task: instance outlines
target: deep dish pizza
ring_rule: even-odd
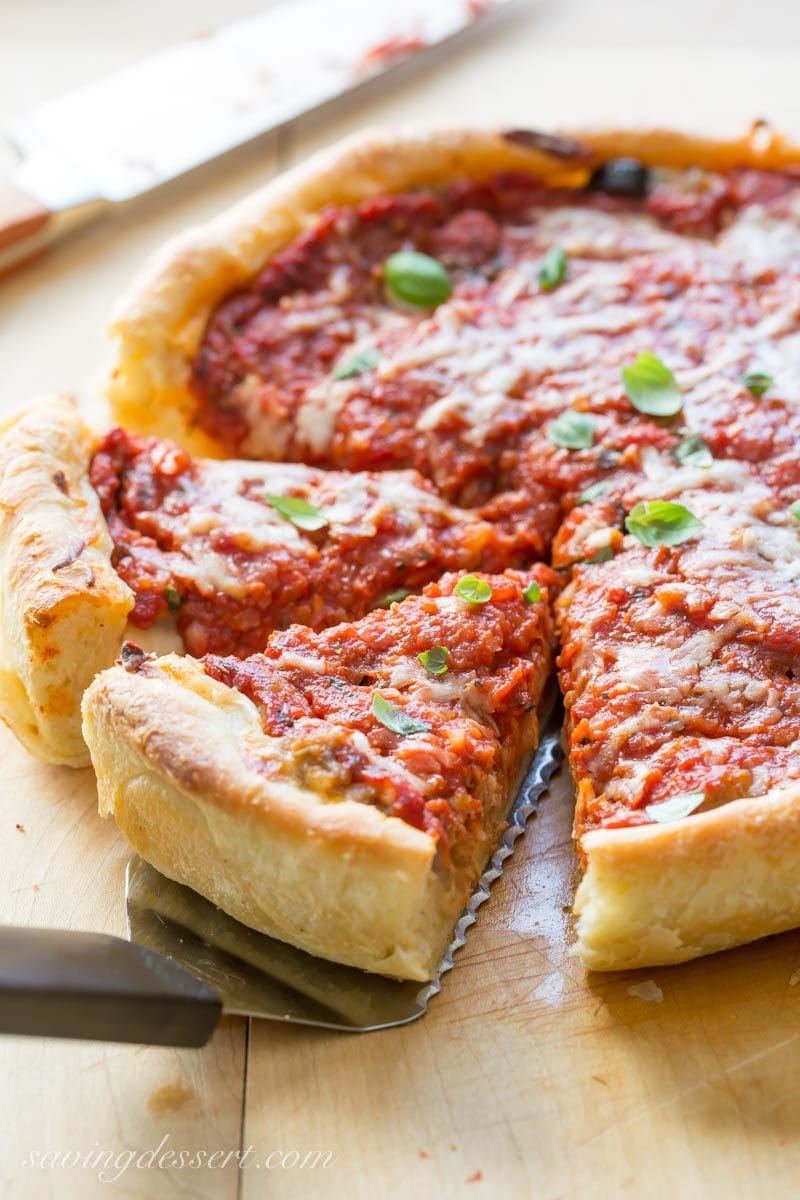
[[[99,437],[87,428],[70,399],[51,397],[27,407],[6,420],[0,441],[0,532],[6,579],[0,696],[5,720],[28,747],[51,761],[83,766],[89,759],[79,728],[82,692],[99,669],[114,663],[129,624],[141,640],[141,631],[154,629],[156,648],[183,649],[195,656],[210,653],[245,655],[263,647],[270,632],[298,621],[317,629],[395,601],[451,570],[497,570],[529,560],[530,535],[523,528],[516,534],[448,503],[415,471],[329,473],[299,465],[194,459],[171,441],[133,436],[117,428]]]
[[[99,675],[84,697],[85,729],[97,773],[101,812],[112,814],[135,848],[159,869],[190,884],[240,920],[318,954],[378,972],[424,980],[435,974],[457,917],[495,844],[516,785],[537,741],[537,704],[549,671],[552,628],[547,602],[549,569],[541,564],[525,574],[447,576],[418,595],[319,633],[300,625],[272,635],[263,653],[248,657],[150,658],[128,647],[121,664]]]
[[[198,679],[209,729],[216,710],[231,714],[245,741],[224,760],[245,788],[256,787],[253,756],[298,767],[294,722],[323,721],[325,741],[362,735],[358,704],[341,717],[298,700],[282,647],[306,636],[331,646],[369,629],[369,644],[359,644],[369,685],[378,630],[417,620],[418,590],[447,571],[521,571],[556,608],[571,763],[578,789],[575,834],[585,874],[578,895],[578,952],[595,969],[678,961],[799,924],[800,694],[795,683],[800,549],[800,152],[761,126],[740,142],[718,142],[659,132],[549,136],[523,131],[362,138],[291,173],[219,220],[164,248],[119,306],[112,326],[117,358],[108,391],[119,429],[105,437],[85,473],[108,560],[141,625],[174,611],[185,647],[200,663],[132,659],[99,679],[85,701],[85,728],[104,801],[145,856],[255,925],[348,962],[359,957],[245,903],[229,882],[239,876],[254,888],[249,843],[227,837],[215,871],[215,849],[188,835],[219,791],[212,769],[231,737],[215,738],[205,774],[147,752],[199,716]],[[400,480],[416,494],[413,524],[430,558],[406,555],[409,529],[374,521],[365,542],[336,526],[337,497]],[[261,536],[241,511],[265,513],[276,497],[301,500],[302,551],[270,538],[257,555],[230,540],[230,529]],[[390,808],[375,776],[343,775],[329,762],[311,773],[330,801],[365,804],[385,820],[413,825],[405,809]],[[409,729],[387,757],[393,788],[401,782],[398,760],[426,733]],[[158,797],[175,792],[187,823],[158,825]],[[453,880],[442,830],[431,828],[434,872]],[[541,680],[551,643],[539,622],[529,656]],[[122,715],[134,692],[148,723],[134,735]],[[491,673],[508,669],[522,652],[503,641]],[[233,798],[214,817],[246,829]],[[464,718],[464,692],[450,697],[448,721]],[[368,611],[399,590],[413,594],[389,610]],[[460,785],[447,779],[437,799],[451,805]],[[496,827],[496,810],[480,800],[485,830]],[[557,574],[530,576],[531,563],[549,561]],[[504,797],[514,770],[492,775]],[[524,733],[511,752],[523,760],[531,739]],[[324,527],[333,541],[328,562],[318,540]],[[301,660],[304,698],[315,668]],[[399,538],[403,572],[388,564]],[[462,884],[491,843],[488,833]],[[434,761],[417,778],[439,779]]]

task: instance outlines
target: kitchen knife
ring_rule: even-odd
[[[136,856],[129,863],[126,882],[129,941],[105,934],[0,926],[0,1033],[195,1047],[207,1043],[223,1012],[360,1033],[405,1024],[423,1015],[475,919],[476,910],[485,901],[560,762],[560,714],[557,702],[544,724],[541,742],[510,809],[507,829],[455,927],[452,939],[434,979],[426,983],[394,980],[321,959],[243,926],[187,887],[171,881]]]
[[[37,254],[51,241],[77,226],[358,87],[464,31],[478,20],[509,6],[513,0],[335,0],[286,0],[257,15],[177,46],[44,105],[10,125],[8,133],[24,157],[5,183],[0,182],[0,273]]]

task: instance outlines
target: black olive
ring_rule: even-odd
[[[597,169],[593,174],[589,185],[591,189],[604,191],[614,194],[644,199],[650,189],[651,175],[649,169],[636,159],[628,158],[619,158],[610,160]]]

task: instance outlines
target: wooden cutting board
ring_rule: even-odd
[[[681,968],[590,978],[569,956],[569,916],[575,869],[569,837],[572,791],[563,774],[543,805],[425,1019],[404,1029],[360,1037],[227,1019],[208,1048],[200,1052],[0,1039],[0,1187],[4,1198],[82,1200],[113,1194],[144,1200],[163,1197],[461,1197],[620,1197],[794,1198],[800,1187],[800,935],[791,934]],[[103,353],[102,323],[110,304],[143,257],[167,235],[212,213],[314,148],[366,123],[498,121],[511,124],[662,123],[729,133],[764,113],[800,136],[800,6],[790,0],[730,0],[724,7],[685,0],[646,6],[631,0],[566,0],[535,4],[435,69],[422,71],[366,108],[355,99],[145,200],[124,218],[87,232],[57,255],[0,287],[0,407],[4,410],[40,390],[67,386],[91,395]],[[92,774],[41,766],[0,731],[0,826],[4,849],[0,874],[0,920],[122,932],[125,847],[113,827],[97,819]],[[264,6],[263,0],[139,0],[138,4],[5,0],[0,59],[3,111],[10,113],[154,49]],[[24,1164],[49,1152],[137,1154],[221,1152],[214,1163],[197,1168],[111,1166],[103,1182],[93,1168],[38,1169]],[[222,1157],[251,1145],[245,1170]],[[317,1152],[319,1166],[292,1165]]]

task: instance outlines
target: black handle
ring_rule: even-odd
[[[62,930],[0,926],[0,1033],[188,1047],[200,1047],[207,1042],[218,1023],[223,1008],[219,997],[205,984],[171,960],[144,947],[110,935]]]

